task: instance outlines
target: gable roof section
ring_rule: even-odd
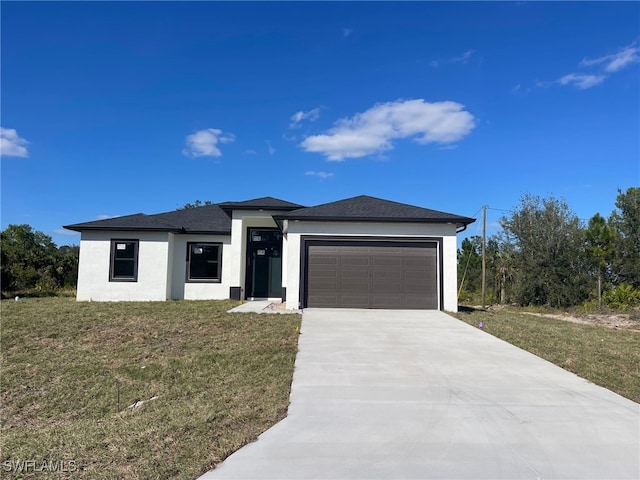
[[[421,223],[453,223],[459,225],[466,225],[473,223],[475,219],[407,204],[362,195],[355,197],[307,208],[300,209],[274,216],[277,221],[288,220],[333,221],[351,221]]]
[[[300,205],[271,197],[266,197],[240,202],[227,202],[151,215],[141,213],[107,219],[68,225],[63,228],[80,232],[93,230],[116,231],[163,231],[181,233],[220,234],[231,235],[231,210],[269,210],[282,212],[273,217],[281,227],[283,220],[292,220],[356,222],[449,223],[460,225],[467,225],[473,223],[475,219],[407,204],[362,195],[356,197],[311,207],[304,207]]]
[[[237,202],[230,201],[217,204],[225,210],[257,210],[261,209],[266,210],[275,210],[288,211],[303,208],[305,206],[272,197],[262,197],[260,198]]]
[[[187,233],[199,233],[222,234],[227,235],[231,233],[231,218],[217,204],[198,207],[151,215],[138,214],[64,226],[67,229],[77,231],[102,230],[140,231],[163,231]]]

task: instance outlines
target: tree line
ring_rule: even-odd
[[[618,193],[613,212],[606,218],[596,212],[585,225],[563,200],[552,197],[544,198],[528,194],[522,197],[518,206],[499,220],[503,231],[488,238],[485,246],[487,299],[491,303],[516,303],[522,305],[547,305],[553,307],[577,306],[586,303],[622,308],[640,304],[640,188],[633,187]],[[9,226],[0,233],[1,270],[1,289],[3,294],[26,293],[52,293],[61,289],[76,287],[79,251],[79,246],[56,246],[51,237],[24,224]],[[479,302],[482,281],[481,237],[475,236],[463,240],[458,253],[458,276],[461,302]],[[193,208],[209,203],[197,201],[181,208]]]
[[[528,194],[522,197],[518,206],[499,220],[503,231],[486,239],[485,248],[487,298],[490,303],[515,303],[521,305],[545,305],[553,307],[565,307],[586,304],[624,308],[640,304],[640,188],[633,187],[623,191],[619,190],[613,212],[606,218],[596,212],[585,225],[563,200],[553,197],[543,198]],[[481,269],[481,236],[464,239],[458,252],[458,277],[461,301],[478,301],[481,289],[482,274]]]
[[[11,224],[0,233],[0,260],[1,288],[3,296],[17,294],[51,294],[65,288],[76,288],[77,281],[79,246],[64,246],[58,247],[53,241],[51,237],[39,231],[35,231],[28,224],[16,225]]]

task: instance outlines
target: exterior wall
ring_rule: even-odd
[[[278,213],[274,211],[244,210],[234,210],[232,218],[231,253],[232,257],[232,262],[230,278],[231,282],[229,286],[242,288],[241,298],[244,299],[246,290],[246,264],[247,242],[247,228],[278,228],[272,216]],[[283,256],[283,277],[286,264],[284,254]]]
[[[328,236],[326,235],[388,237],[442,237],[442,256],[443,262],[442,271],[437,274],[442,277],[443,293],[443,304],[441,308],[447,311],[457,311],[457,259],[456,226],[451,224],[430,224],[353,222],[325,222],[289,221],[286,229],[287,233],[287,260],[286,264],[287,276],[287,308],[295,309],[299,306],[301,262],[301,236],[312,235]]]
[[[232,257],[231,238],[227,235],[207,235],[177,234],[173,236],[171,261],[172,267],[169,271],[171,278],[171,288],[168,298],[175,300],[195,300],[228,299],[231,280],[232,263],[236,260]],[[222,243],[221,282],[187,282],[187,242],[201,242]]]
[[[169,234],[165,232],[122,232],[114,231],[110,232],[86,231],[81,235],[78,279],[77,300],[84,301],[159,301],[166,300],[169,287],[169,253],[170,247]],[[139,240],[138,255],[138,276],[136,282],[109,282],[109,275],[111,248],[111,239],[126,239]]]

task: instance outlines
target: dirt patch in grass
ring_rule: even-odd
[[[1,302],[1,461],[10,465],[30,460],[40,467],[43,461],[74,462],[74,471],[36,472],[37,478],[132,478],[192,479],[208,470],[286,415],[297,344],[296,328],[300,325],[300,315],[227,314],[234,302],[160,302],[79,303],[67,298],[44,298]],[[4,468],[2,478],[23,478],[25,473],[9,472]]]
[[[603,311],[596,313],[587,313],[577,308],[570,311],[564,311],[543,309],[539,311],[532,311],[529,309],[506,305],[496,305],[488,305],[484,310],[493,312],[508,311],[519,314],[524,314],[550,318],[586,325],[597,325],[616,329],[621,328],[640,332],[640,309],[634,309],[627,313],[622,313],[614,311]],[[475,310],[483,310],[481,306],[476,305],[469,307],[461,307]]]
[[[640,404],[640,334],[633,328],[613,328],[591,322],[581,323],[550,317],[546,314],[534,315],[530,312],[516,311],[512,308],[503,308],[483,310],[472,308],[464,308],[454,316],[493,335],[539,356],[586,379],[611,390]]]
[[[552,318],[569,322],[588,325],[597,325],[616,329],[621,328],[640,332],[640,319],[631,314],[583,314],[583,315],[568,313],[548,313],[526,312],[521,312],[527,314],[542,317]]]

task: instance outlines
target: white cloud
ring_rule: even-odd
[[[245,149],[245,154],[252,155],[256,155],[257,153],[257,151],[253,149],[247,149],[246,151]]]
[[[323,180],[333,176],[334,174],[330,172],[320,171],[308,171],[304,173],[306,174],[304,175],[311,176],[316,176]]]
[[[232,142],[236,139],[233,134],[225,134],[219,129],[209,128],[198,131],[186,137],[186,147],[182,152],[185,156],[198,157],[206,156],[217,157],[223,156],[217,145]]]
[[[468,50],[461,55],[457,57],[453,57],[448,59],[442,59],[432,60],[430,63],[431,66],[435,68],[439,67],[442,63],[458,63],[467,64],[472,55],[476,52],[472,49]]]
[[[315,108],[306,112],[302,111],[298,111],[290,117],[291,122],[288,128],[298,128],[301,122],[305,120],[311,122],[316,121],[319,117],[320,112],[320,108]]]
[[[462,56],[452,58],[449,62],[456,63],[460,63],[467,64],[469,60],[473,53],[475,53],[475,50],[469,50],[465,52],[461,55]]]
[[[276,151],[276,150],[272,145],[270,140],[266,140],[265,142],[267,146],[268,153],[271,155],[274,155]]]
[[[65,229],[54,229],[53,232],[54,234],[62,236],[69,236],[71,237],[80,236],[80,233],[78,232],[73,231]]]
[[[570,85],[582,90],[588,89],[595,86],[603,83],[610,75],[619,71],[635,63],[640,62],[640,48],[636,42],[622,48],[612,54],[593,59],[584,59],[580,62],[580,66],[585,67],[598,67],[599,73],[571,73],[563,76],[550,84]],[[539,82],[538,85],[544,87],[549,86],[549,82]]]
[[[309,136],[298,145],[306,151],[321,153],[331,161],[342,161],[348,158],[358,158],[393,149],[392,141],[397,139],[412,138],[419,143],[424,144],[432,143],[447,144],[460,140],[474,128],[475,122],[473,115],[464,110],[464,105],[450,101],[430,103],[420,99],[412,99],[378,104],[362,113],[358,113],[352,117],[338,120],[325,134]]]
[[[342,34],[344,38],[346,38],[350,36],[353,32],[353,29],[349,28],[342,28]]]
[[[19,136],[15,129],[9,129],[0,127],[0,156],[28,157],[29,155],[26,146],[29,142]]]
[[[614,73],[619,71],[634,63],[640,62],[640,47],[638,47],[636,41],[634,43],[626,47],[621,48],[618,52],[594,59],[583,59],[581,65],[586,66],[599,65],[604,64],[604,71],[610,73]]]
[[[557,80],[558,83],[562,85],[572,85],[582,90],[587,89],[602,83],[607,76],[602,75],[584,74],[576,73],[572,73],[564,76]]]

